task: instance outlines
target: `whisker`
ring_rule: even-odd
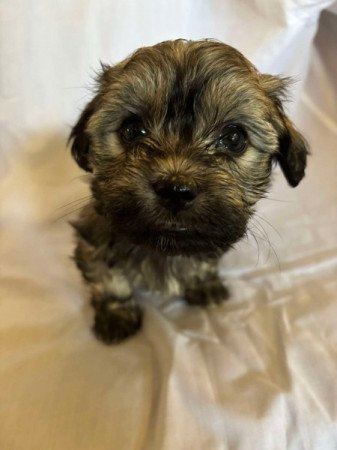
[[[59,217],[56,217],[53,222],[54,222],[54,223],[59,221],[66,217],[72,215],[70,214],[74,214],[74,213],[79,211],[82,210],[83,206],[83,204],[81,207],[74,209],[71,211],[66,213]]]
[[[282,238],[282,237],[279,231],[266,219],[256,212],[255,211],[254,216],[257,217],[262,220],[274,230],[281,240]]]
[[[258,235],[256,236],[268,245],[268,250],[267,261],[270,257],[270,252],[272,251],[277,262],[279,270],[281,268],[279,259],[276,251],[270,240],[270,239],[266,231],[262,225],[262,224],[258,222],[256,218],[255,219],[255,224],[253,223],[256,227],[259,227],[259,229],[263,235]],[[251,232],[253,230],[249,229],[250,233]]]
[[[260,259],[260,250],[258,241],[256,237],[255,236],[255,235],[251,229],[248,229],[248,231],[254,239],[255,242],[257,247],[257,260],[255,264],[255,267],[257,267],[259,263]]]
[[[90,174],[88,177],[88,174],[82,174],[78,175],[74,177],[69,180],[69,184],[75,181],[80,180],[86,182],[88,181],[88,183],[91,179]]]
[[[65,90],[80,89],[88,90],[88,87],[85,85],[82,85],[78,86],[68,86],[64,87]]]
[[[281,199],[271,198],[273,197],[266,196],[265,198],[264,196],[262,200],[268,200],[277,202],[286,203],[294,203],[294,201]]]
[[[266,231],[263,227],[261,223],[255,218],[251,219],[251,220],[254,226],[256,226],[260,232],[261,232],[264,237],[266,241],[270,242],[269,236],[268,235]]]
[[[87,195],[85,196],[80,198],[72,201],[66,204],[60,206],[56,208],[57,210],[62,209],[70,205],[72,205],[76,203],[80,203],[91,199],[92,197],[92,195]]]

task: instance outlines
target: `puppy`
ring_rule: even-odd
[[[262,74],[233,47],[210,40],[193,41],[175,40],[140,49],[115,67],[103,66],[99,77],[96,95],[83,111],[70,136],[72,154],[80,167],[91,174],[92,201],[84,208],[78,220],[73,223],[78,240],[74,259],[90,289],[92,304],[95,310],[94,330],[98,338],[107,343],[119,342],[137,332],[142,322],[142,311],[134,299],[134,288],[140,284],[167,294],[182,295],[188,304],[201,306],[221,302],[228,295],[217,274],[218,258],[244,235],[256,202],[267,192],[274,160],[278,162],[289,184],[295,188],[304,175],[308,151],[304,139],[285,115],[282,105],[286,93],[287,79]]]

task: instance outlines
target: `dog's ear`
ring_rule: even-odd
[[[128,61],[128,58],[120,63],[112,67],[112,66],[100,63],[101,67],[97,74],[96,80],[96,95],[87,105],[83,111],[74,127],[73,127],[69,137],[68,142],[71,146],[71,151],[72,155],[80,167],[86,171],[92,172],[93,170],[90,164],[90,154],[91,146],[90,137],[87,131],[89,121],[91,117],[97,110],[100,106],[102,102],[104,92],[107,86],[115,82],[119,75],[121,69],[125,66]]]
[[[285,113],[283,107],[283,103],[286,99],[288,86],[292,81],[288,78],[283,78],[270,75],[261,75],[260,81],[263,88],[267,94],[272,100],[276,108],[278,117],[274,124],[278,132],[279,146],[279,150],[276,158],[288,182],[292,187],[296,187],[305,175],[305,171],[307,159],[307,155],[309,154],[308,145],[306,141],[299,131],[295,127]]]
[[[93,172],[89,162],[90,148],[90,138],[87,132],[87,128],[88,122],[93,113],[95,112],[97,104],[97,97],[95,97],[85,108],[81,114],[77,122],[74,127],[73,127],[69,137],[69,142],[71,146],[71,151],[72,155],[79,166],[86,171]]]
[[[305,175],[305,171],[307,160],[307,155],[309,154],[308,145],[306,141],[299,131],[297,131],[289,119],[285,116],[283,116],[283,126],[279,138],[279,151],[277,158],[284,175],[291,186],[296,187]]]

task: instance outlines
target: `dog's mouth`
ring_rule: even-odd
[[[192,228],[178,223],[176,222],[168,222],[166,223],[162,223],[157,226],[157,232],[165,234],[173,234],[171,235],[178,234],[188,234],[192,233]]]
[[[226,220],[221,216],[218,221],[212,220],[207,216],[202,218],[191,217],[173,220],[172,218],[167,220],[158,217],[154,220],[144,220],[143,216],[138,217],[134,210],[132,215],[126,215],[124,209],[122,217],[116,216],[112,222],[115,230],[136,245],[152,251],[167,255],[199,255],[203,256],[208,255],[212,256],[221,254],[229,249],[237,240],[241,238],[245,231],[245,226],[244,221],[232,221],[229,215]]]
[[[195,232],[187,228],[183,227],[175,229],[162,229],[154,231],[153,232],[153,236],[156,240],[156,238],[160,239],[160,238],[168,240],[174,240],[178,243],[179,242],[180,244],[182,240],[189,241],[200,241],[202,238],[202,236]]]
[[[205,236],[203,235],[191,226],[183,224],[176,222],[167,222],[165,223],[161,223],[151,228],[149,235],[150,234],[156,239],[163,242],[166,240],[167,242],[170,240],[175,241],[177,245],[182,245],[182,241],[190,242],[196,242],[201,240],[205,240]]]
[[[216,240],[208,233],[203,233],[190,226],[184,224],[184,225],[174,222],[165,222],[149,228],[138,236],[133,236],[133,238],[137,240],[137,243],[143,246],[166,255],[183,255],[210,254],[219,253],[221,248],[222,250],[228,246],[223,243]]]

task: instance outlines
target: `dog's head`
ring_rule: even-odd
[[[255,204],[264,194],[269,184],[273,161],[278,161],[286,178],[291,186],[296,186],[303,177],[308,153],[304,139],[285,115],[282,105],[287,81],[277,77],[261,74],[235,48],[213,41],[191,41],[177,40],[139,49],[129,58],[113,67],[103,66],[95,98],[88,104],[71,133],[72,153],[78,164],[93,175],[92,188],[98,209],[109,221],[114,230],[135,243],[170,254],[218,253],[224,251],[243,236]]]

